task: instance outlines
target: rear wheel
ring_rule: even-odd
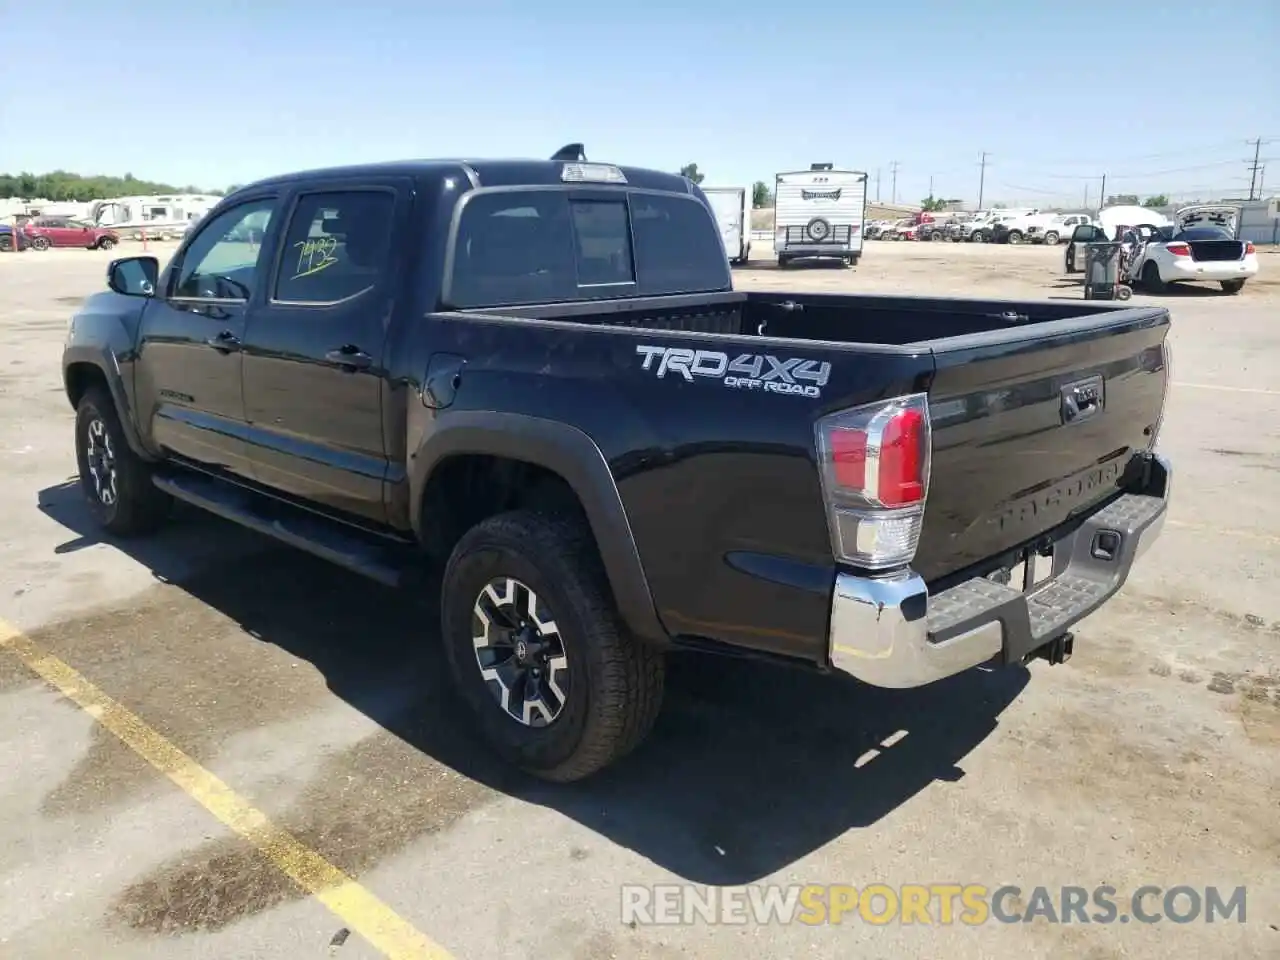
[[[11,235],[6,234],[4,235],[0,235],[0,252],[11,252],[13,249],[13,239]]]
[[[1023,237],[1022,233],[1018,231],[1011,231],[1007,236],[1007,243],[1014,245],[1022,244]]]
[[[660,709],[666,666],[661,652],[631,637],[619,618],[588,529],[579,521],[519,510],[489,518],[465,534],[449,558],[442,587],[442,622],[445,650],[455,682],[490,745],[507,760],[541,778],[562,783],[585,778],[628,753],[647,735]]]
[[[173,499],[153,485],[151,469],[128,445],[112,399],[105,387],[92,387],[82,396],[77,406],[75,429],[75,443],[80,483],[90,509],[99,525],[112,534],[127,536],[149,532],[160,526],[170,513]]]
[[[102,237],[97,244],[98,249],[106,251],[113,249],[116,244],[115,240],[109,237]]]
[[[1244,287],[1245,283],[1245,279],[1233,279],[1220,281],[1223,292],[1229,295],[1234,295],[1239,293]]]
[[[1157,264],[1152,261],[1148,261],[1143,267],[1141,273],[1141,281],[1143,286],[1148,292],[1155,293],[1161,293],[1165,291],[1166,285],[1162,279]]]

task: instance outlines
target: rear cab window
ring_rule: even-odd
[[[732,288],[727,261],[711,211],[697,196],[636,190],[534,188],[479,190],[465,198],[455,226],[448,282],[444,291],[447,304],[458,309],[726,291]]]

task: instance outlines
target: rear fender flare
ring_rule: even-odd
[[[617,485],[605,457],[592,438],[578,428],[565,423],[522,414],[487,411],[456,411],[443,415],[410,458],[409,475],[411,522],[414,533],[422,537],[422,496],[436,467],[454,455],[488,455],[528,462],[559,474],[576,494],[585,511],[620,614],[632,632],[643,640],[662,645],[670,643],[670,635],[661,624]]]

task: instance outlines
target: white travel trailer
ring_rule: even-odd
[[[168,195],[164,196],[135,196],[96,201],[91,205],[88,216],[96,225],[140,237],[144,229],[151,238],[180,237],[192,222],[199,219],[221,199],[215,196],[195,195]]]
[[[750,192],[744,187],[702,187],[703,192],[706,196],[719,226],[728,258],[731,264],[742,265],[748,263],[750,252]]]
[[[798,258],[837,258],[851,266],[857,264],[862,252],[866,197],[867,173],[860,171],[834,169],[832,164],[813,164],[809,170],[777,173],[775,189],[775,248],[781,268]]]

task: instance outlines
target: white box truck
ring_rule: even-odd
[[[777,173],[775,189],[775,249],[780,267],[788,267],[793,260],[804,258],[839,258],[850,266],[856,265],[862,253],[866,198],[867,174],[861,171],[834,169],[832,164],[813,164],[809,170]]]
[[[720,229],[729,262],[735,265],[744,265],[749,261],[751,232],[750,217],[750,192],[744,187],[702,187],[703,192],[706,196]]]

